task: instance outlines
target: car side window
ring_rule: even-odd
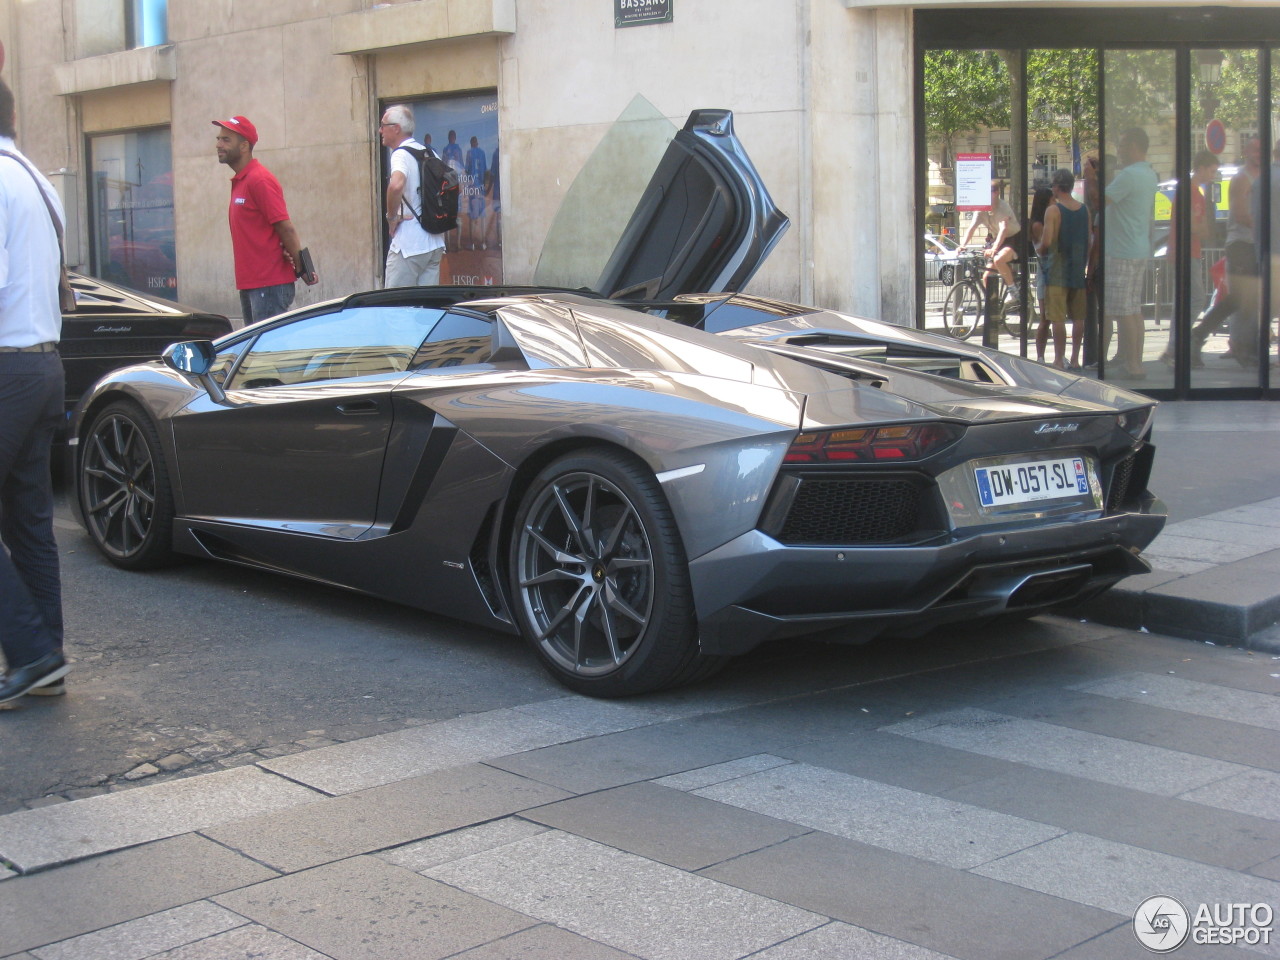
[[[227,377],[236,361],[244,351],[249,342],[248,340],[239,340],[219,350],[210,366],[209,375],[219,384],[225,386]]]
[[[229,389],[249,389],[300,384],[405,371],[432,329],[439,323],[445,311],[438,308],[397,305],[355,307],[327,314],[305,317],[291,323],[264,331],[254,342],[234,373]]]
[[[440,368],[480,363],[489,357],[491,346],[492,322],[489,318],[476,315],[450,312],[444,315],[426,338],[412,360],[411,367],[416,370]]]

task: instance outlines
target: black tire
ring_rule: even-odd
[[[983,298],[975,285],[971,283],[959,283],[952,288],[944,302],[943,313],[944,331],[956,339],[965,340],[972,334],[982,320],[984,308]]]
[[[699,653],[691,587],[682,543],[669,507],[654,475],[641,463],[618,450],[594,449],[563,457],[549,465],[533,480],[520,505],[510,544],[511,595],[518,627],[545,667],[558,681],[577,692],[600,697],[627,696],[677,685],[708,675],[725,659]]]
[[[98,412],[81,442],[77,480],[77,493],[88,533],[98,548],[114,565],[131,570],[149,569],[170,564],[174,558],[172,548],[173,502],[172,491],[156,428],[139,407],[129,401],[116,401]]]
[[[951,286],[955,281],[956,268],[954,264],[945,264],[939,268],[938,280],[945,286]]]

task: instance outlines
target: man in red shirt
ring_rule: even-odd
[[[240,293],[244,323],[252,323],[281,313],[292,304],[301,246],[297,232],[289,217],[280,184],[271,172],[251,155],[259,137],[254,125],[242,115],[212,122],[218,129],[215,148],[219,162],[230,166],[234,172],[228,216],[232,240],[236,285]],[[315,271],[301,278],[309,285],[319,282]]]

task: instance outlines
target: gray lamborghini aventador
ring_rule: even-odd
[[[1161,505],[1148,492],[1152,400],[988,349],[900,327],[738,293],[786,226],[736,140],[727,111],[697,111],[676,136],[596,288],[611,296],[551,288],[410,288],[375,291],[296,311],[218,339],[176,344],[159,360],[104,377],[80,403],[74,424],[79,508],[91,538],[113,564],[139,570],[189,554],[310,578],[523,635],[549,672],[572,689],[599,696],[631,695],[696,679],[767,639],[818,633],[836,642],[860,642],[883,632],[918,633],[948,622],[1027,615],[1099,592],[1147,566],[1137,555],[1164,525]]]

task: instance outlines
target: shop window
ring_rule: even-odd
[[[172,299],[178,298],[175,262],[173,176],[169,127],[94,136],[89,139],[91,264],[95,276],[135,290]]]
[[[76,51],[78,59],[167,43],[167,0],[76,0]]]

